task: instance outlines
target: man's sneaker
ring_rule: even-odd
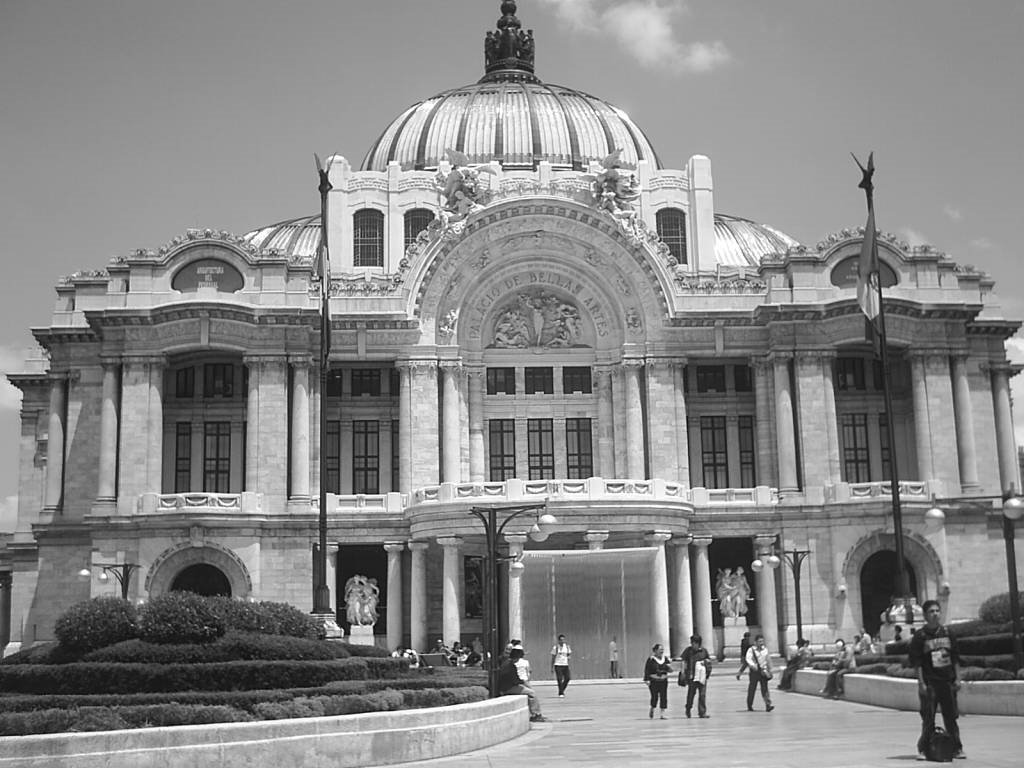
[[[957,751],[954,756],[955,759],[966,759],[966,755],[962,749],[958,751]]]
[[[565,698],[564,692],[557,695],[559,696],[557,697],[561,698]]]
[[[927,759],[926,755],[922,752],[918,752],[916,756],[916,760],[919,761],[927,761]]]
[[[766,712],[770,712],[774,710],[774,706],[772,705],[768,705],[766,708]]]
[[[710,716],[706,714],[703,714],[698,716],[702,719],[706,719],[710,718]]]
[[[654,709],[653,707],[649,709],[649,718],[653,719],[654,715]]]
[[[540,714],[529,717],[531,722],[547,722],[550,720],[541,714]]]

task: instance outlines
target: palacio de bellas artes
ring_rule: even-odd
[[[380,591],[373,642],[387,647],[471,643],[482,634],[493,560],[503,638],[521,638],[546,679],[546,651],[560,631],[570,636],[576,677],[605,677],[609,641],[616,638],[629,675],[655,641],[679,653],[697,631],[715,651],[735,655],[742,632],[763,633],[774,653],[803,636],[818,644],[862,630],[891,637],[898,554],[901,545],[911,595],[940,601],[946,620],[974,618],[980,601],[1006,588],[998,497],[1020,485],[1005,343],[1021,324],[1002,313],[992,277],[930,246],[912,246],[885,231],[866,237],[864,207],[850,211],[850,227],[804,244],[764,222],[716,209],[714,180],[711,158],[694,153],[681,169],[665,167],[634,116],[593,95],[545,81],[536,41],[509,0],[480,11],[485,68],[479,72],[477,43],[463,48],[468,83],[407,106],[384,104],[379,139],[320,160],[323,207],[319,214],[312,166],[306,215],[242,232],[191,228],[161,247],[131,250],[58,280],[49,325],[32,329],[39,353],[7,376],[22,393],[17,526],[0,540],[0,630],[8,653],[53,638],[54,619],[75,602],[119,592],[103,565],[121,566],[129,599],[140,602],[174,589],[290,603],[312,611],[324,483],[329,607],[347,636],[345,586],[357,575]],[[857,288],[866,239],[876,249],[886,334],[882,348],[870,340]],[[473,511],[497,510],[499,557],[488,556],[483,523]],[[894,534],[893,474],[903,531]],[[861,173],[841,147],[852,187]]]

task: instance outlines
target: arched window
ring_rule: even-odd
[[[353,263],[355,267],[384,267],[384,216],[382,212],[371,209],[363,209],[355,213],[353,217]]]
[[[673,208],[664,208],[656,213],[656,225],[659,238],[668,246],[670,252],[679,264],[687,264],[686,231],[685,212],[679,209]]]
[[[405,213],[404,220],[404,248],[407,249],[416,239],[420,232],[424,231],[435,218],[433,211],[423,208],[414,208]]]

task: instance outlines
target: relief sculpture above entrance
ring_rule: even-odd
[[[574,302],[539,288],[526,288],[496,313],[492,340],[488,347],[493,348],[522,348],[545,347],[556,348],[585,347],[582,338],[583,331],[580,312]]]

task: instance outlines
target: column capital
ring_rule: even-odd
[[[832,349],[801,349],[796,351],[796,361],[798,365],[809,365],[822,364],[828,361],[834,360],[837,356],[836,350]]]
[[[148,353],[139,353],[137,354],[127,353],[121,356],[122,363],[126,365],[165,365],[167,360],[166,356],[162,354]]]
[[[674,358],[662,357],[648,357],[646,361],[646,366],[649,370],[659,372],[671,371],[678,365],[678,361]]]
[[[766,554],[770,554],[773,549],[776,538],[775,534],[763,534],[761,535],[755,535],[753,538],[755,546],[755,551],[757,555]]]
[[[589,530],[585,533],[584,538],[588,545],[589,549],[594,550],[602,548],[604,543],[609,537],[609,531],[605,530]]]
[[[463,370],[463,364],[461,360],[456,359],[454,360],[447,359],[445,360],[440,360],[437,364],[439,368],[447,373],[453,373],[457,374]]]
[[[621,367],[627,370],[637,371],[645,366],[646,362],[644,358],[632,357],[624,357],[621,362]]]
[[[405,544],[401,542],[396,541],[394,542],[385,542],[383,545],[384,550],[390,555],[396,555],[401,553],[405,548]]]
[[[408,549],[413,552],[422,552],[427,550],[429,546],[429,543],[425,541],[408,541],[407,544]]]
[[[506,542],[512,547],[517,547],[522,548],[526,543],[528,539],[528,535],[525,533],[504,533],[503,536]]]
[[[118,354],[100,354],[100,364],[104,370],[110,370],[119,367],[122,363],[122,357]]]
[[[677,548],[683,547],[687,547],[694,541],[694,537],[688,533],[682,534],[674,534],[668,545]]]
[[[444,537],[439,537],[437,540],[438,544],[445,548],[451,548],[458,549],[463,543],[463,538],[458,536],[448,536]]]
[[[789,350],[778,350],[769,352],[765,357],[765,359],[774,365],[786,364],[794,359],[795,355],[793,351]]]
[[[771,372],[773,368],[773,361],[770,356],[753,356],[749,358],[749,364],[756,374],[766,374]]]
[[[665,542],[669,541],[672,537],[672,533],[669,531],[657,530],[648,532],[645,534],[644,539],[649,545],[658,546],[664,546]]]
[[[1000,374],[1006,376],[1013,376],[1024,370],[1024,365],[1012,363],[1008,361],[988,361],[980,364],[980,368],[983,372],[993,374]]]
[[[713,537],[704,535],[699,535],[697,536],[693,536],[692,540],[692,544],[700,549],[707,549],[713,541]]]
[[[290,360],[289,356],[278,354],[265,354],[249,353],[242,356],[242,363],[248,366],[264,364],[287,364]]]
[[[288,364],[294,368],[310,368],[313,364],[313,359],[311,355],[288,355]]]

